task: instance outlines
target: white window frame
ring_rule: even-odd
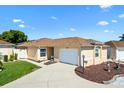
[[[101,47],[97,46],[95,48],[95,57],[100,57],[101,52],[100,54],[100,48]],[[96,53],[98,53],[98,56],[96,56]],[[98,51],[99,52],[96,52],[96,48]]]
[[[47,48],[40,48],[40,58],[45,57],[47,56],[47,52]],[[45,56],[41,56],[41,49],[45,49],[46,51],[46,52],[42,52],[45,53]]]

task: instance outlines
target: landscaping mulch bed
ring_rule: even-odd
[[[96,65],[89,66],[85,67],[84,71],[83,73],[83,68],[82,67],[78,67],[75,69],[75,73],[81,77],[91,81],[99,83],[103,83],[103,81],[107,81],[113,78],[113,76],[121,74],[124,74],[124,64],[120,64],[120,69],[119,70],[115,69],[116,65],[114,62],[110,62],[111,70],[111,72],[109,72],[105,69],[107,69],[106,63],[104,63]]]

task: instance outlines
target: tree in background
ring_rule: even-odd
[[[121,34],[123,35],[118,37],[121,38],[120,41],[124,41],[124,34]]]
[[[2,39],[2,35],[0,33],[0,41]]]
[[[11,31],[7,31],[3,32],[0,36],[0,39],[2,39],[8,42],[16,44],[19,43],[27,41],[27,37],[28,38],[26,34],[25,36],[25,33],[21,31],[17,30],[9,30]]]

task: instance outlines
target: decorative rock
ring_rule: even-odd
[[[124,74],[119,74],[121,75],[115,75],[112,79],[107,81],[103,81],[104,84],[109,84],[113,82],[119,77],[123,77],[124,75]]]

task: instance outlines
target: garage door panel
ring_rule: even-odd
[[[62,49],[64,48],[60,49],[60,52],[59,57],[61,62],[71,64],[77,65],[78,63],[78,53],[77,49]]]
[[[118,59],[124,59],[124,51],[118,51]]]
[[[19,54],[19,58],[23,58],[21,59],[26,58],[27,58],[27,50],[25,49],[20,49]]]

